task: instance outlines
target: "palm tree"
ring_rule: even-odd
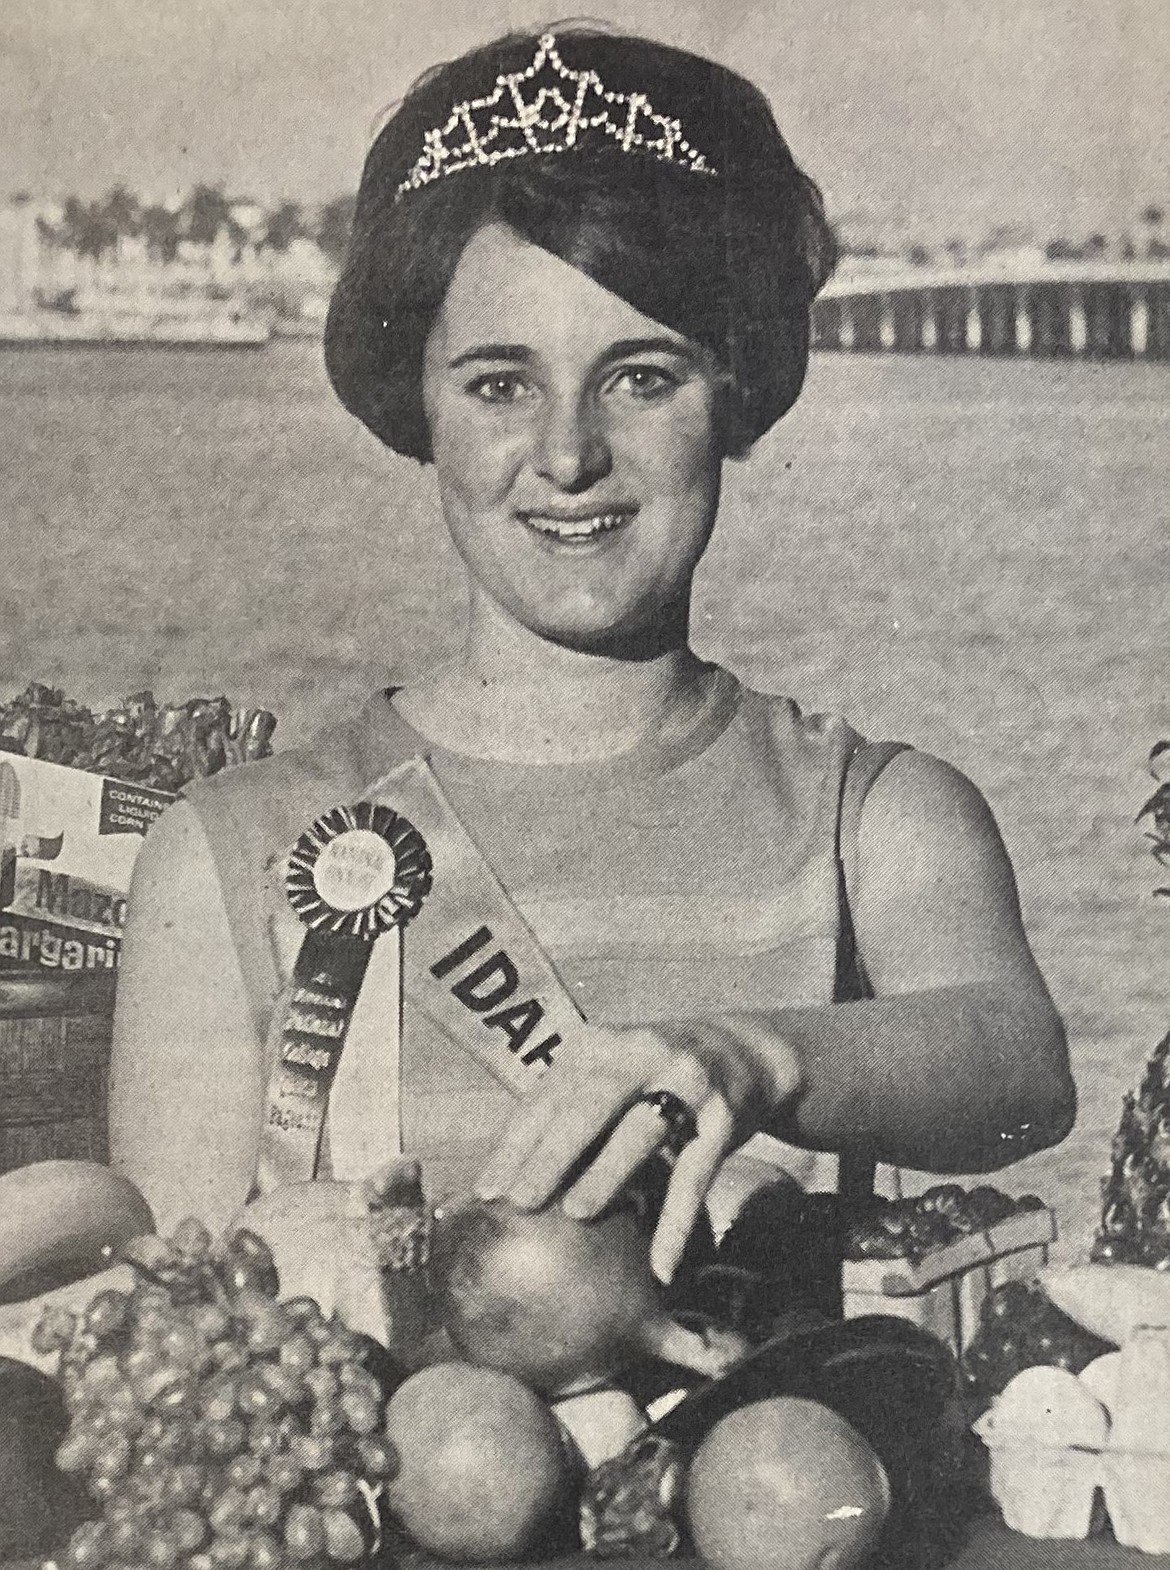
[[[194,187],[184,204],[184,225],[187,238],[197,243],[209,245],[214,242],[221,229],[232,230],[231,205],[223,190],[222,185],[210,186],[201,183]]]
[[[123,185],[119,184],[112,188],[100,202],[105,221],[116,238],[135,235],[140,231],[141,211],[139,199]]]
[[[66,199],[59,231],[63,243],[79,255],[98,259],[117,245],[118,231],[112,226],[103,202],[84,203],[74,195]]]
[[[181,236],[178,212],[161,205],[149,205],[141,211],[141,232],[145,239],[151,256],[159,262],[170,264],[176,257]]]
[[[267,219],[263,244],[280,253],[285,252],[293,241],[306,235],[307,229],[301,204],[291,201],[283,201]]]

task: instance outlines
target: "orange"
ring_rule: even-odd
[[[554,1549],[553,1535],[568,1500],[570,1458],[554,1416],[542,1400],[512,1375],[459,1363],[441,1363],[416,1372],[397,1389],[387,1406],[386,1433],[400,1456],[400,1468],[387,1489],[387,1505],[417,1544],[449,1560],[483,1563],[520,1557],[547,1544]]]
[[[740,1408],[717,1423],[698,1447],[688,1473],[685,1495],[686,1516],[697,1551],[711,1570],[850,1570],[862,1564],[877,1540],[889,1508],[889,1487],[882,1465],[868,1443],[837,1414],[813,1401],[776,1397]]]

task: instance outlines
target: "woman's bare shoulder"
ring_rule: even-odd
[[[850,895],[867,972],[878,991],[905,991],[996,979],[1041,995],[1042,985],[1023,928],[1014,870],[992,810],[980,790],[961,770],[929,754],[907,749],[892,757],[873,782],[861,811],[856,884]]]
[[[876,755],[877,767],[866,792],[862,821],[866,840],[924,833],[947,840],[958,838],[976,843],[991,842],[1002,851],[1002,842],[991,808],[978,786],[962,771],[939,757],[909,746],[882,751],[883,745],[870,743],[860,750]]]

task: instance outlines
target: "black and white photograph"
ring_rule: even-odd
[[[442,1566],[715,1570],[1141,1570],[1170,1562],[1170,12],[1162,0],[600,0],[579,16],[526,0],[8,0],[0,38],[0,1570],[442,1570]]]

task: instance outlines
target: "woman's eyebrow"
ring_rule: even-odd
[[[528,347],[518,344],[490,343],[473,347],[461,352],[449,361],[449,369],[454,369],[469,362],[481,360],[521,363],[531,359],[532,352]]]
[[[691,346],[684,341],[665,337],[642,338],[619,340],[607,346],[599,359],[603,363],[648,353],[665,353],[680,359],[691,360],[695,357]],[[527,345],[511,343],[486,343],[463,350],[448,362],[449,369],[456,369],[465,364],[477,361],[524,363],[534,358],[534,351]]]
[[[663,337],[637,339],[620,340],[608,347],[604,355],[605,360],[618,359],[645,353],[667,353],[679,358],[690,359],[694,357],[691,347],[684,341]]]

